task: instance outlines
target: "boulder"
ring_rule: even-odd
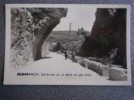
[[[92,70],[98,73],[101,73],[101,70],[102,66],[101,68],[102,64],[101,63],[93,61],[87,60],[83,60],[87,63],[85,63],[85,67],[87,67],[87,68]]]
[[[110,69],[109,76],[110,81],[111,80],[122,81],[127,80],[127,75],[126,71],[128,70],[121,68],[113,67]]]
[[[101,69],[99,72],[100,75],[104,76],[109,77],[109,75],[110,67],[107,65],[103,65],[102,64]]]
[[[93,67],[93,61],[89,61],[88,66],[89,69],[93,70],[94,65]]]
[[[88,59],[84,59],[84,67],[87,68],[88,68],[89,64],[89,60]]]
[[[83,58],[79,57],[75,57],[75,61],[81,65],[83,66],[84,65],[84,61]]]
[[[99,73],[100,69],[100,66],[103,64],[96,62],[92,63],[94,64],[93,70],[98,73]]]

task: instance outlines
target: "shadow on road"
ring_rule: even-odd
[[[40,59],[48,59],[53,57],[43,57]]]

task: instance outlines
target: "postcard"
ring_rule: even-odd
[[[126,86],[131,86],[131,74],[130,41],[130,5],[104,4],[6,4],[6,19],[5,17],[6,25],[5,54],[4,77],[4,85],[93,85]]]

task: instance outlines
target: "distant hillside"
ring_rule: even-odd
[[[50,35],[51,36],[53,36],[59,38],[69,38],[70,35],[70,38],[74,38],[77,37],[77,31],[71,31],[69,35],[69,31],[52,31]]]
[[[70,39],[74,39],[78,38],[78,35],[81,35],[76,31],[71,31],[69,34],[69,31],[52,31],[50,35],[50,37],[61,38],[69,38],[70,36]],[[87,32],[86,35],[86,36],[90,36],[91,34],[91,32],[85,31]]]
[[[76,31],[71,31],[69,34],[69,31],[53,31],[49,36],[48,40],[49,40],[51,46],[51,50],[54,50],[53,43],[56,44],[54,43],[59,43],[59,41],[62,47],[62,49],[67,50],[69,48],[71,50],[76,50],[77,47],[77,53],[78,53],[81,47],[81,46],[85,40],[85,36],[86,36],[88,35],[86,33],[90,33],[91,32],[86,32],[85,34],[84,36],[84,33],[79,33]]]

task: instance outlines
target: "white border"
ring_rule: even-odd
[[[117,86],[128,86],[132,85],[131,78],[131,67],[130,44],[130,15],[131,9],[130,5],[125,5],[109,4],[102,4],[104,5],[100,4],[6,4],[6,33],[5,37],[6,35],[5,44],[5,58],[4,75],[4,85],[16,85],[14,84],[19,85],[107,85],[114,86],[112,85]],[[9,70],[11,69],[9,68],[10,62],[10,46],[11,44],[10,39],[11,35],[10,37],[11,29],[11,24],[10,17],[11,19],[10,9],[12,8],[21,7],[38,8],[44,8],[49,7],[53,8],[58,7],[58,8],[62,7],[60,8],[67,7],[65,8],[70,7],[80,7],[78,8],[86,7],[90,7],[88,6],[95,8],[93,7],[102,8],[126,8],[127,10],[127,31],[126,35],[127,41],[126,40],[127,48],[127,63],[128,77],[128,81],[113,81],[113,82],[109,84],[110,83],[99,82],[101,83],[94,83],[90,81],[91,82],[86,81],[82,82],[84,81],[81,82],[81,80],[77,81],[72,81],[68,79],[65,83],[65,81],[57,81],[59,80],[52,81],[48,81],[45,83],[39,83],[41,82],[33,83],[30,82],[28,84],[27,82],[22,84],[23,83],[17,83],[14,79],[14,83],[10,83],[8,80],[10,77],[8,73],[10,72]]]

